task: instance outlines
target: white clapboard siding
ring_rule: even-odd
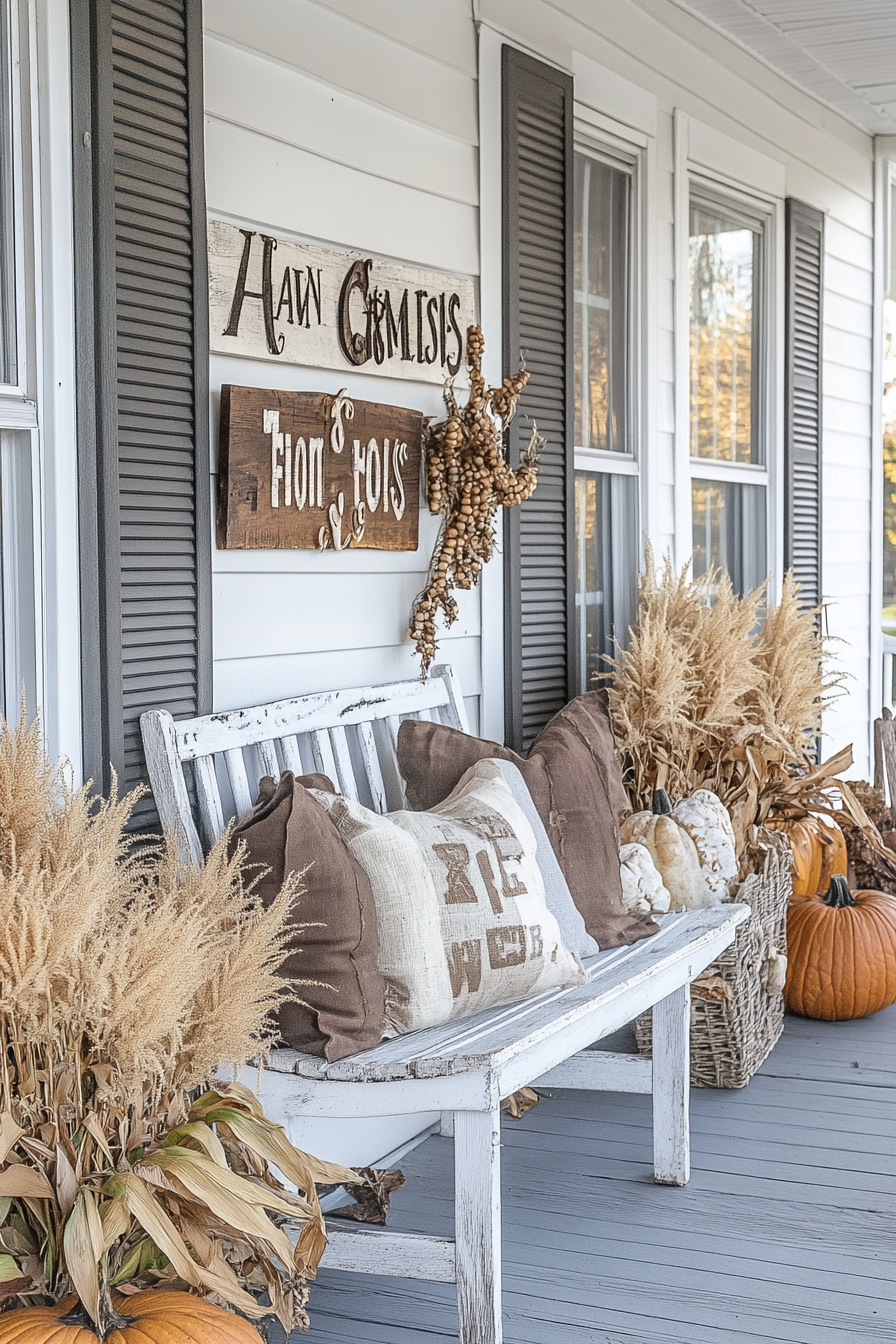
[[[475,208],[372,175],[246,129],[211,117],[206,125],[206,179],[208,212],[232,215],[273,228],[280,225],[344,247],[376,252],[416,264],[473,275],[478,269],[478,226]]]
[[[361,571],[342,575],[328,573],[315,576],[313,580],[289,574],[216,574],[214,611],[216,655],[220,658],[245,656],[248,650],[254,657],[310,652],[324,648],[347,651],[381,646],[389,636],[397,644],[404,643],[413,600],[425,583],[425,574],[372,574]],[[479,609],[478,592],[462,593],[464,600],[451,632],[457,637],[479,635]]]
[[[297,689],[326,684],[326,673],[336,668],[340,674],[339,680],[332,683],[336,689],[354,684],[361,666],[376,684],[411,678],[419,673],[419,662],[410,643],[403,645],[393,644],[351,652],[352,656],[327,650],[277,656],[240,657],[217,660],[215,672],[216,703],[219,710],[229,710],[251,702],[254,694],[264,701],[286,698]],[[480,691],[480,646],[478,638],[454,638],[450,632],[442,641],[442,650],[456,668],[466,696],[476,698]]]
[[[449,65],[475,79],[477,71],[476,33],[472,23],[469,0],[445,0],[421,5],[418,0],[326,0],[330,9],[401,44]]]
[[[436,31],[407,5],[377,4],[337,8],[300,0],[266,0],[255,7],[228,0],[208,0],[203,12],[206,27],[207,191],[210,213],[295,236],[473,276],[478,272],[475,39],[470,11],[452,0],[437,3]],[[222,709],[315,690],[412,677],[420,667],[406,633],[413,600],[423,586],[438,523],[423,510],[418,551],[393,554],[363,550],[341,553],[235,551],[214,553],[214,705]],[[334,392],[344,385],[355,398],[416,407],[428,415],[441,414],[442,390],[352,371],[340,374],[213,356],[211,363],[213,390],[222,382]],[[466,604],[444,645],[462,669],[469,705],[476,723],[481,678],[478,598]],[[414,34],[429,36],[418,51]]]
[[[269,0],[256,4],[246,4],[244,0],[206,0],[203,13],[206,30],[260,52],[273,60],[300,68],[327,83],[334,83],[377,105],[473,144],[477,141],[476,91],[474,78],[430,54],[413,50],[413,41],[388,38],[369,24],[363,27],[324,5],[305,0]]]
[[[476,207],[478,200],[477,154],[474,146],[360,100],[336,86],[322,82],[288,66],[276,64],[261,55],[209,36],[205,44],[205,96],[207,113],[378,177]],[[235,88],[241,91],[237,101],[232,94]],[[302,116],[296,116],[296,107],[302,107]]]

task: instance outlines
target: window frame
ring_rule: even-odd
[[[761,486],[766,491],[766,535],[764,572],[759,579],[770,573],[773,598],[778,593],[782,577],[783,541],[783,369],[778,369],[779,355],[783,355],[783,200],[687,165],[682,175],[682,187],[676,198],[676,214],[679,221],[676,267],[681,300],[677,306],[679,369],[675,386],[684,403],[676,419],[681,440],[677,457],[685,468],[676,516],[677,560],[680,566],[693,556],[693,516],[692,493],[694,479]],[[713,208],[728,209],[763,225],[763,243],[758,290],[761,327],[759,335],[758,436],[759,463],[737,463],[695,456],[691,453],[690,396],[691,295],[689,253],[691,203],[695,201]]]
[[[35,122],[32,64],[32,37],[28,6],[21,0],[0,0],[7,29],[6,69],[0,70],[0,95],[6,103],[6,117],[0,117],[0,133],[7,136],[10,236],[0,242],[0,264],[10,265],[8,303],[13,313],[13,376],[7,382],[0,360],[0,588],[3,592],[0,619],[0,650],[2,657],[0,708],[13,719],[17,716],[19,700],[23,690],[30,714],[43,702],[43,664],[41,590],[41,472],[36,395],[36,298],[35,253],[38,246],[33,171]]]
[[[628,174],[631,183],[629,230],[625,407],[627,426],[628,451],[587,448],[573,444],[573,482],[581,472],[637,478],[634,551],[639,569],[643,561],[643,542],[648,505],[644,490],[648,473],[642,469],[648,451],[648,420],[652,403],[648,372],[651,363],[648,342],[652,326],[647,312],[650,161],[654,141],[580,104],[575,104],[573,154],[583,154]],[[570,552],[576,567],[572,589],[577,593],[579,584],[579,547],[573,519],[574,536]],[[576,678],[580,672],[581,649],[576,648]]]

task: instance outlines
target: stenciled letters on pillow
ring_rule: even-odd
[[[538,866],[536,836],[494,761],[481,761],[467,773],[450,796],[428,813],[400,811],[382,817],[354,801],[321,793],[314,793],[371,883],[376,908],[379,937],[379,968],[386,982],[386,1028],[398,1033],[423,1028],[562,985],[577,984],[585,978],[579,959],[564,945],[557,921],[546,905],[544,882]]]

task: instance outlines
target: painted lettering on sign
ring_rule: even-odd
[[[221,548],[286,548],[343,550],[353,547],[397,550],[417,548],[420,467],[424,418],[420,412],[350,399],[343,391],[336,395],[275,391],[226,385],[222,389],[219,459],[218,543]]]
[[[212,220],[209,225],[211,349],[217,352],[332,368],[360,367],[405,378],[441,382],[460,373],[463,365],[464,333],[475,317],[472,280],[286,241],[269,234]]]

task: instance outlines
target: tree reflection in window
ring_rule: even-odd
[[[692,203],[690,213],[689,266],[690,288],[690,450],[693,457],[741,463],[761,462],[758,405],[760,362],[758,344],[761,322],[759,294],[763,239],[761,226],[702,203]]]

